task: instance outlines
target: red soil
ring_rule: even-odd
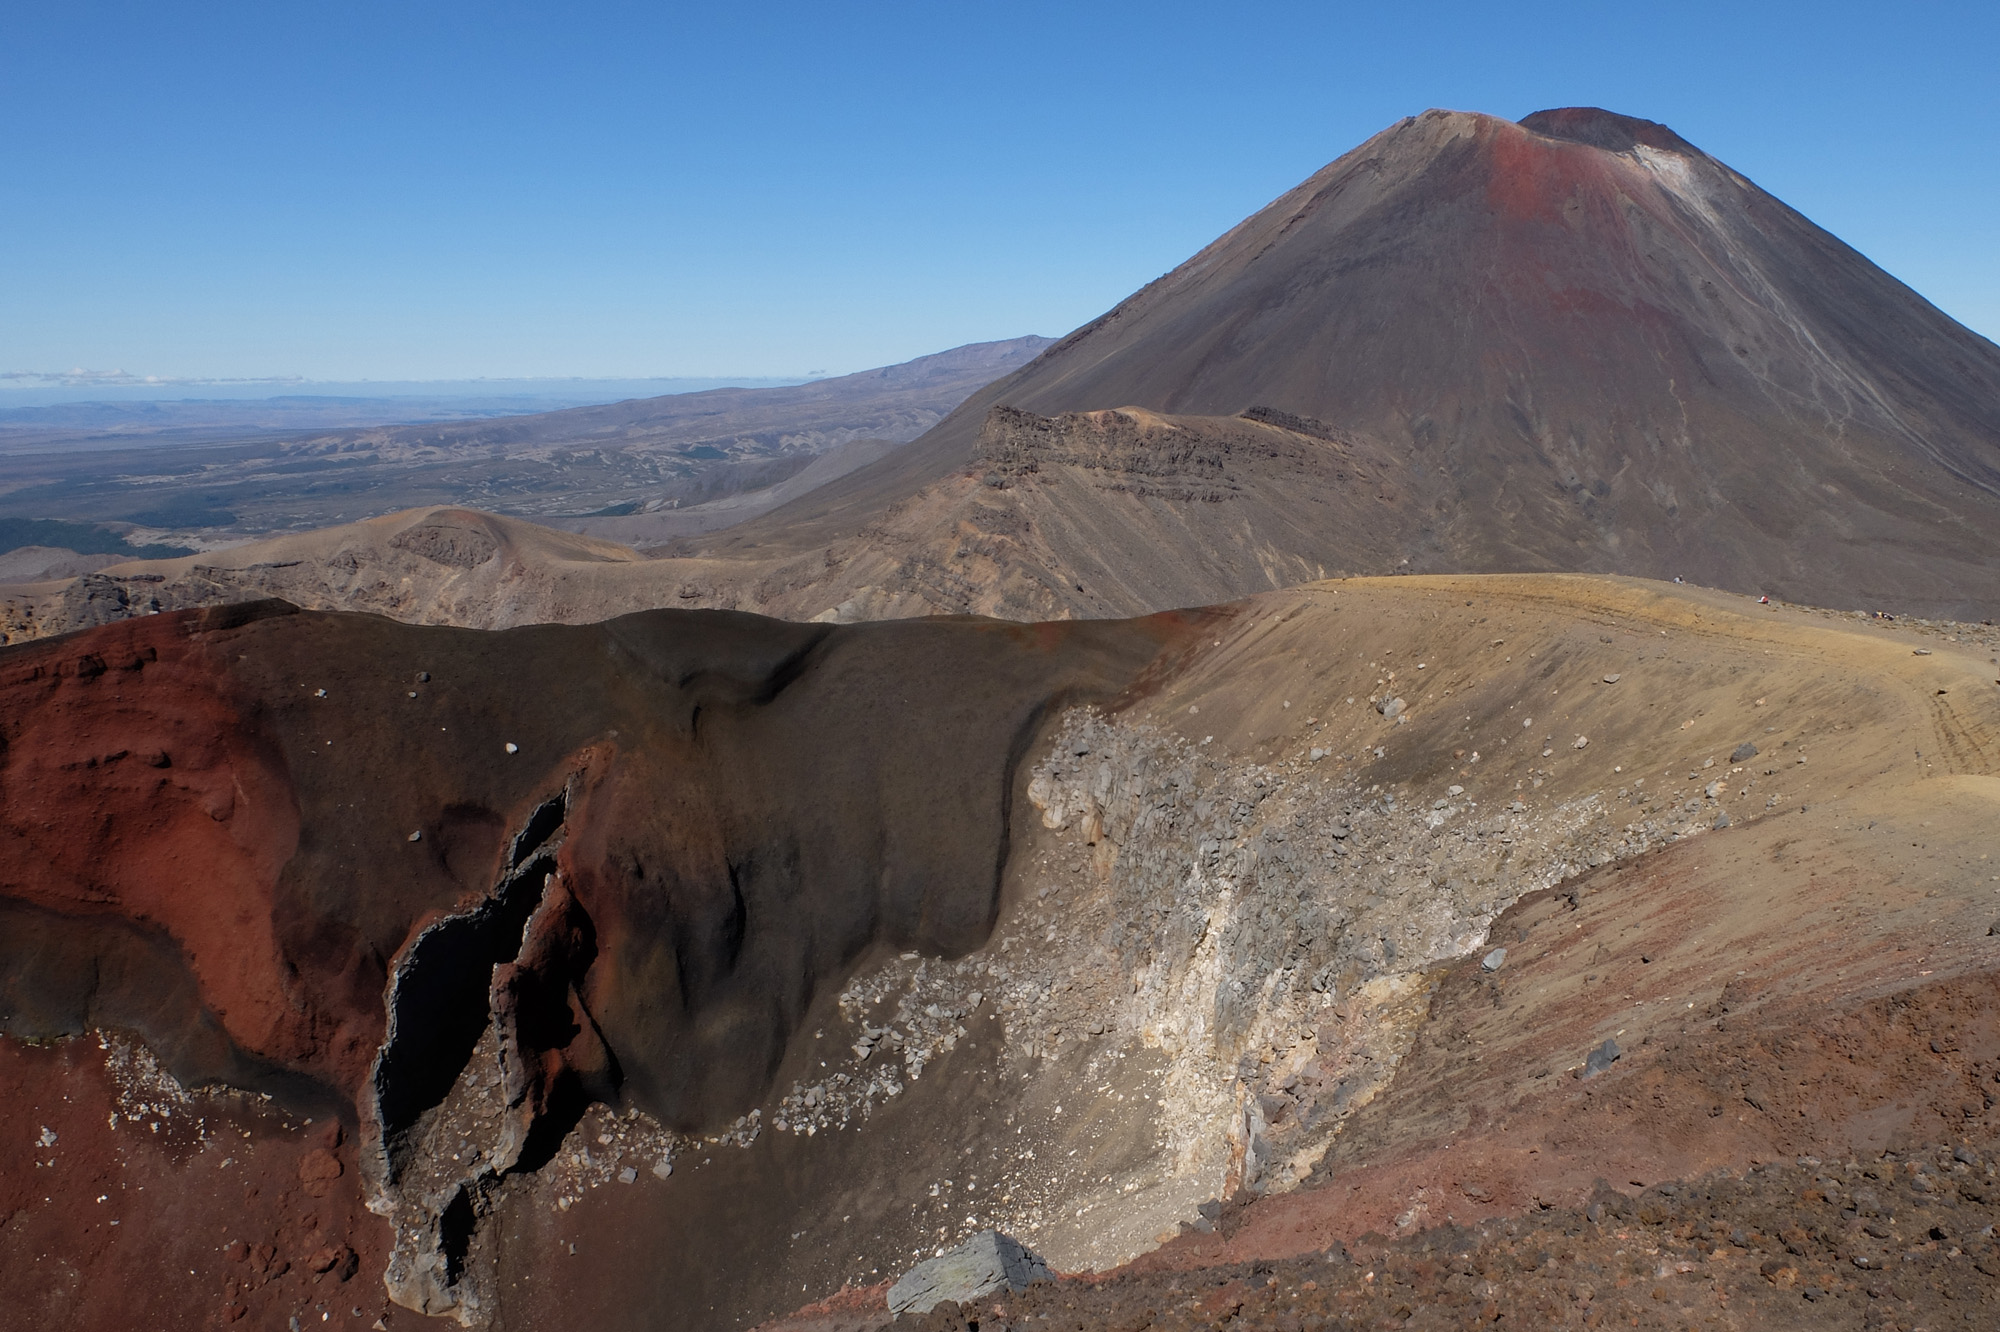
[[[40,1046],[0,1040],[0,1220],[0,1325],[23,1328],[183,1329],[204,1328],[284,1329],[294,1316],[300,1325],[356,1329],[395,1323],[379,1278],[387,1247],[388,1227],[361,1206],[353,1144],[336,1121],[301,1122],[254,1098],[232,1093],[178,1100],[119,1077],[116,1050],[82,1036]]]

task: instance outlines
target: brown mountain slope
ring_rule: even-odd
[[[1518,125],[1484,115],[1431,111],[1387,129],[1012,376],[979,393],[911,449],[687,552],[729,560],[785,558],[854,537],[888,510],[973,464],[988,410],[999,404],[1046,415],[1129,406],[1165,413],[1221,417],[1264,405],[1376,437],[1394,451],[1423,521],[1401,541],[1414,569],[1623,571],[1847,606],[1894,604],[1932,612],[1990,610],[2000,569],[2000,349],[1954,322],[1854,251],[1664,127],[1596,110],[1538,112]],[[1255,511],[1243,519],[1252,530],[1299,520]]]
[[[1170,417],[1135,408],[1045,417],[999,406],[988,414],[971,465],[893,505],[860,534],[764,571],[750,590],[765,613],[850,620],[967,612],[1020,620],[1115,615],[1134,605],[1201,605],[1230,600],[1246,588],[1268,590],[1345,572],[1394,570],[1419,523],[1398,458],[1380,442],[1295,417]],[[674,560],[673,566],[695,570],[691,584],[703,598],[737,596],[741,578],[727,563]],[[843,590],[842,600],[826,605],[831,587]]]

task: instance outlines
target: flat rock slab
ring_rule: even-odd
[[[980,1232],[950,1252],[919,1264],[890,1288],[887,1299],[892,1314],[908,1312],[925,1313],[947,1299],[961,1304],[1001,1289],[1017,1291],[1054,1277],[1041,1258],[1004,1233],[991,1229]]]

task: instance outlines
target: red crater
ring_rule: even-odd
[[[181,946],[207,1004],[237,1045],[286,1061],[309,1061],[317,1043],[291,985],[274,922],[274,887],[299,844],[300,810],[283,760],[249,721],[244,700],[205,642],[204,628],[217,617],[198,613],[125,622],[81,638],[41,644],[9,655],[0,671],[0,714],[6,718],[4,764],[0,766],[0,889],[10,899],[73,917],[113,916],[168,935]]]

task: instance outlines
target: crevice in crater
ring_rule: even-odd
[[[483,902],[431,924],[404,951],[391,974],[388,1033],[371,1075],[364,1162],[370,1208],[392,1219],[395,1241],[384,1279],[392,1300],[423,1313],[450,1315],[466,1326],[484,1325],[491,1302],[491,1255],[481,1241],[482,1225],[507,1174],[532,1172],[545,1165],[591,1102],[615,1098],[622,1073],[579,989],[597,951],[596,928],[563,880],[559,862],[577,778],[563,790],[534,808],[511,841],[500,878]]]
[[[485,901],[469,912],[444,918],[422,932],[393,971],[388,1005],[388,1033],[371,1075],[379,1127],[392,1157],[398,1137],[447,1094],[490,1019],[488,991],[492,968],[517,956],[528,919],[537,906],[556,867],[552,850],[513,863]],[[563,802],[560,797],[537,808],[530,828],[553,806],[560,821]]]
[[[447,1284],[455,1284],[463,1275],[466,1259],[477,1228],[477,1215],[469,1193],[462,1189],[455,1193],[440,1215],[438,1227],[440,1270]]]

